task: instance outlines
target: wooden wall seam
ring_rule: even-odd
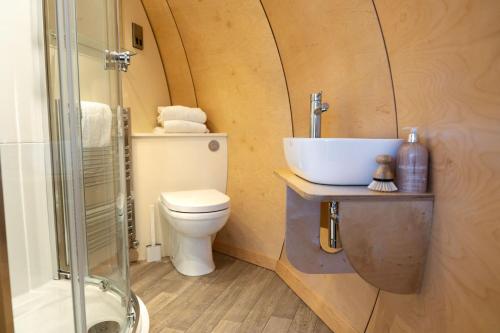
[[[383,28],[380,19],[376,5],[375,0],[371,0],[375,15],[376,16],[386,56],[388,68],[392,91],[395,116],[396,133],[396,137],[399,138],[399,131],[398,114],[397,101],[392,70],[390,58],[385,37]],[[379,288],[370,314],[363,333],[367,333],[373,315],[378,302],[381,290]]]
[[[157,125],[157,107],[160,105],[171,105],[171,100],[170,91],[165,73],[162,69],[163,64],[159,50],[156,42],[156,38],[141,0],[130,0],[121,2],[121,26],[122,32],[120,37],[121,47],[136,52],[131,66],[127,72],[121,74],[123,102],[124,105],[131,108],[132,126],[132,132],[151,132]],[[134,49],[132,43],[132,21],[143,26],[143,37],[147,45],[143,50]],[[95,91],[87,89],[87,97],[91,100],[96,100]]]
[[[404,296],[381,291],[367,331],[375,333],[384,332],[497,332],[500,328],[498,312],[500,305],[500,262],[494,258],[500,251],[498,203],[500,199],[500,112],[499,68],[500,58],[500,3],[496,0],[473,1],[463,0],[423,1],[403,0],[395,2],[390,0],[375,0],[386,42],[387,50],[391,61],[394,90],[398,105],[398,126],[421,126],[421,139],[429,148],[432,158],[430,183],[436,196],[434,219],[425,275],[420,293]]]
[[[325,101],[331,104],[330,110],[322,115],[322,137],[377,137],[392,138],[397,135],[394,108],[394,96],[392,92],[390,75],[387,69],[387,59],[380,34],[378,23],[373,11],[371,0],[358,0],[350,2],[336,1],[320,1],[314,6],[303,0],[290,0],[285,7],[277,0],[260,0],[264,8],[273,31],[281,57],[289,92],[295,136],[307,138],[309,126],[309,93],[323,89]]]
[[[307,137],[309,116],[309,94],[314,90],[324,90],[324,101],[331,103],[331,110],[324,114],[322,137],[398,137],[398,124],[395,113],[395,102],[392,79],[387,66],[388,62],[387,53],[384,47],[379,23],[370,0],[359,0],[351,2],[337,1],[321,1],[314,6],[304,0],[290,0],[285,7],[279,0],[260,0],[272,29],[280,55],[291,101],[292,117],[296,136]],[[334,332],[364,332],[369,324],[370,317],[374,310],[380,290],[370,285],[355,273],[343,274],[305,274],[289,263],[284,250],[276,269],[280,276],[321,318]]]
[[[392,72],[392,68],[386,41],[383,29],[378,12],[376,5],[375,0],[371,0],[380,31],[381,36],[387,60],[388,70],[391,84],[393,99],[394,109],[395,115],[396,137],[399,138],[399,133],[398,112],[396,94],[394,84],[394,80]]]
[[[289,89],[287,78],[285,74],[285,72],[282,58],[281,54],[274,31],[265,8],[262,2],[262,0],[258,0],[261,6],[269,26],[271,31],[279,58],[284,79],[287,92],[289,105],[290,119],[291,125],[292,137],[295,137],[295,135],[293,117],[291,106],[290,90]]]
[[[185,47],[172,13],[166,0],[141,0],[158,46],[161,60],[162,68],[158,68],[168,79],[169,90],[171,97],[171,103],[168,105],[183,105],[191,107],[196,107],[198,98],[195,89],[190,66],[187,56]]]
[[[199,106],[199,104],[197,94],[195,81],[193,77],[189,56],[186,50],[182,35],[181,30],[179,29],[177,21],[172,11],[170,4],[168,0],[164,0],[166,3],[167,7],[169,10],[172,17],[174,23],[178,32],[179,37],[183,48],[189,70],[189,73],[191,78],[196,105]]]
[[[199,104],[207,113],[211,130],[218,132],[227,132],[229,136],[228,146],[229,150],[228,194],[232,200],[232,211],[228,223],[217,235],[217,242],[222,242],[258,255],[278,259],[283,242],[284,228],[283,210],[284,198],[273,171],[286,163],[283,155],[282,138],[291,136],[291,117],[288,91],[276,43],[261,4],[257,0],[240,2],[216,0],[198,1],[184,1],[168,0],[188,55]]]
[[[364,330],[363,333],[367,333],[369,326],[371,320],[375,310],[380,294],[381,290],[379,289],[378,289],[376,297],[374,302],[373,307],[367,322]]]
[[[142,0],[140,2],[147,19],[151,28],[153,35],[155,44],[157,49],[160,50],[160,48],[158,44],[158,39],[156,35],[155,30],[151,22],[149,13],[146,9]],[[169,81],[169,77],[165,69],[165,60],[161,52],[159,52],[158,52],[160,57],[160,60],[162,64],[162,68],[164,72],[167,83],[167,89],[172,103],[172,98],[171,89],[170,87],[172,83]]]

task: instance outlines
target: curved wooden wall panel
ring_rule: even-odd
[[[500,262],[497,257],[500,252],[500,56],[500,2],[496,0],[473,1],[459,0],[434,1],[378,0],[376,2],[387,44],[392,67],[399,112],[399,127],[419,125],[423,130],[422,136],[430,147],[432,159],[432,186],[435,193],[435,212],[432,236],[421,294],[403,296],[381,292],[368,331],[373,333],[390,332],[500,332]]]
[[[123,95],[124,106],[131,108],[132,118],[132,128],[133,132],[151,132],[156,125],[157,109],[157,105],[170,105],[170,98],[165,72],[157,70],[162,68],[161,60],[156,41],[147,17],[140,0],[129,0],[122,2],[122,20],[123,28],[122,44],[125,49],[136,52],[128,71],[122,75]],[[132,47],[131,27],[132,21],[143,26],[144,50],[139,50]]]
[[[157,41],[162,61],[163,68],[168,82],[171,101],[172,105],[182,105],[195,107],[197,104],[193,83],[183,44],[170,9],[166,0],[142,0],[145,9],[151,24],[155,37]]]
[[[218,236],[214,247],[271,268],[279,257],[284,237],[284,194],[279,181],[273,174],[273,170],[285,164],[282,143],[282,137],[291,136],[291,120],[286,86],[282,69],[272,33],[259,1],[205,0],[168,0],[183,41],[190,66],[199,106],[208,113],[208,127],[214,132],[227,132],[229,136],[228,143],[229,159],[228,194],[231,198],[232,211],[229,221]]]
[[[277,266],[276,271],[279,275],[311,309],[335,332],[342,333],[350,333],[363,332],[367,324],[377,296],[378,289],[368,284],[357,274],[306,274],[297,270],[289,263],[284,252]]]
[[[290,96],[295,136],[309,136],[309,93],[323,89],[325,101],[330,102],[332,108],[323,115],[323,136],[350,137],[396,137],[396,117],[390,72],[376,13],[370,0],[342,1],[322,0],[313,4],[306,0],[288,0],[286,7],[280,0],[261,0],[274,33],[283,64]],[[278,265],[278,273],[335,332],[363,332],[368,322],[378,291],[354,273],[338,274],[304,274],[291,265],[284,254]]]
[[[495,256],[500,250],[500,209],[500,146],[500,89],[500,2],[493,0],[394,1],[375,0],[391,62],[398,111],[396,116],[390,73],[375,9],[369,0],[342,1],[338,0],[312,2],[304,0],[291,0],[285,5],[277,0],[252,1],[210,0],[168,0],[173,16],[178,27],[190,66],[199,106],[207,110],[211,131],[229,132],[229,172],[228,191],[233,204],[231,221],[218,236],[216,247],[237,256],[272,268],[283,242],[284,198],[281,184],[272,176],[272,170],[284,165],[281,138],[291,135],[290,108],[279,54],[286,74],[296,136],[308,136],[309,92],[322,89],[333,108],[324,115],[324,136],[366,137],[394,137],[404,126],[417,125],[423,127],[422,137],[432,150],[432,186],[436,196],[434,221],[431,244],[421,294],[402,295],[380,292],[373,315],[368,322],[378,291],[355,274],[307,275],[294,269],[283,255],[276,269],[302,298],[337,332],[362,332],[368,324],[368,332],[494,332],[500,329],[500,318],[495,311],[500,308],[500,264]],[[169,38],[162,38],[163,15],[168,15],[166,3],[156,0],[143,0],[149,11],[160,49],[168,51]]]
[[[279,48],[289,89],[295,136],[304,137],[309,135],[309,94],[315,91],[324,90],[324,101],[330,102],[330,110],[323,114],[323,128],[322,133],[324,137],[386,137],[391,138],[396,136],[396,117],[389,68],[376,14],[370,0],[321,0],[312,2],[307,0],[295,0],[287,1],[285,6],[281,0],[262,0]]]

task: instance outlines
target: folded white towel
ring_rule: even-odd
[[[155,127],[153,131],[153,134],[162,135],[160,134],[165,134],[165,131],[163,127]]]
[[[174,106],[158,106],[158,124],[162,125],[163,121],[177,120],[181,120],[194,122],[203,124],[207,121],[207,117],[204,111],[199,108],[194,108],[183,106],[176,105]]]
[[[208,133],[209,131],[205,124],[202,124],[194,122],[181,120],[170,120],[163,122],[163,128],[165,133]]]
[[[104,147],[112,145],[111,144],[112,112],[110,106],[105,104],[95,102],[81,101],[81,116],[82,138],[82,143],[84,148]]]

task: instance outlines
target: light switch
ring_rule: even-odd
[[[132,23],[132,46],[137,49],[143,50],[143,27],[135,23]]]

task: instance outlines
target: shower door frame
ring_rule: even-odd
[[[59,277],[71,279],[75,325],[75,333],[87,333],[85,284],[98,284],[104,281],[88,276],[85,206],[83,172],[83,150],[81,134],[80,98],[78,54],[78,35],[76,23],[77,0],[55,0],[57,29],[57,43],[59,78],[60,101],[56,106],[55,115],[51,116],[52,165],[65,177],[54,181],[54,190],[59,196],[59,208],[54,204],[56,220]],[[120,295],[126,303],[126,323],[128,330],[132,329],[139,311],[132,300],[136,298],[131,294],[128,267],[128,253],[127,212],[125,208],[122,218],[121,237],[124,241],[121,258],[125,283],[124,290],[110,285],[110,291]],[[119,177],[120,189],[125,183],[125,170],[124,161],[122,105],[121,80],[120,73],[116,72],[117,80],[116,95],[118,100],[117,113]],[[116,44],[119,49],[120,43],[120,0],[114,0]],[[59,131],[53,133],[55,124]],[[46,48],[50,47],[47,40]]]
[[[86,274],[85,225],[83,183],[83,176],[79,106],[80,100],[78,78],[78,54],[76,20],[76,5],[74,1],[56,0],[56,24],[60,99],[61,103],[60,113],[61,121],[68,126],[61,126],[62,131],[60,143],[62,147],[60,151],[64,168],[60,174],[65,176],[64,189],[61,195],[66,199],[64,204],[66,229],[70,244],[67,244],[71,265],[71,279],[74,321],[76,333],[85,333],[87,330],[85,304],[85,278]]]

